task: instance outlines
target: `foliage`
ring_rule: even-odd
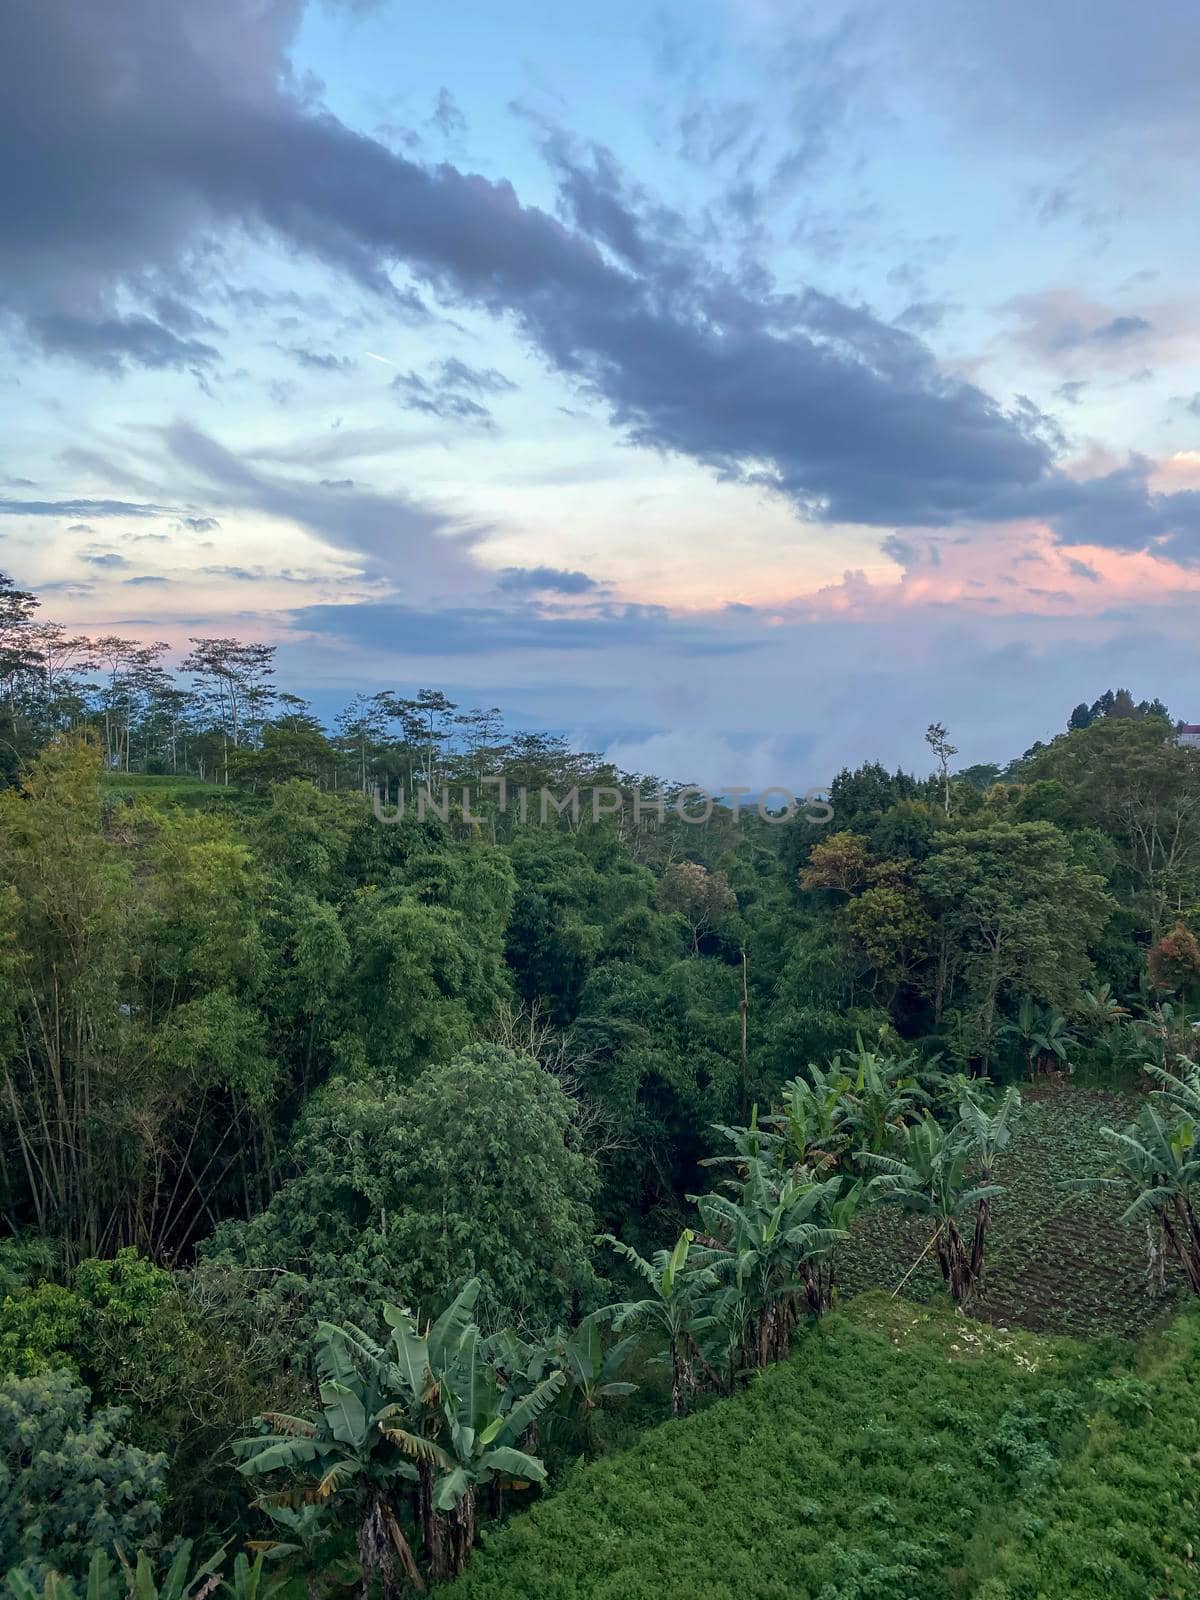
[[[124,1441],[127,1413],[111,1406],[91,1410],[89,1393],[67,1372],[53,1372],[0,1382],[0,1569],[6,1571],[19,1565],[38,1583],[50,1569],[81,1577],[93,1552],[108,1552],[115,1540],[132,1549],[153,1538],[160,1523],[166,1458],[140,1450]]]
[[[479,1489],[510,1480],[543,1481],[546,1474],[542,1462],[519,1446],[566,1381],[560,1372],[549,1373],[517,1399],[488,1362],[479,1330],[470,1317],[481,1286],[472,1279],[422,1337],[412,1314],[389,1305],[384,1309],[391,1336],[383,1348],[352,1324],[318,1326],[316,1358],[322,1409],[308,1418],[267,1412],[261,1436],[238,1441],[241,1471],[252,1479],[282,1474],[301,1485],[264,1496],[264,1504],[326,1506],[354,1522],[365,1589],[376,1576],[390,1594],[400,1573],[417,1587],[424,1586],[402,1523],[407,1519],[418,1531],[432,1578],[445,1578],[462,1570],[474,1541]]]
[[[477,1046],[428,1071],[404,1093],[371,1083],[336,1083],[312,1100],[293,1140],[290,1174],[264,1212],[247,1223],[227,1224],[215,1237],[209,1255],[216,1262],[266,1275],[263,1294],[289,1306],[297,1294],[312,1313],[370,1320],[381,1297],[426,1307],[439,1303],[446,1284],[477,1274],[493,1308],[515,1307],[531,1318],[554,1319],[588,1288],[594,1164],[586,1154],[571,1145],[574,1107],[559,1085],[534,1059],[496,1046]]]
[[[1088,1391],[1090,1372],[1074,1346],[997,1331],[869,1295],[806,1332],[791,1359],[756,1375],[746,1391],[646,1434],[633,1448],[581,1469],[567,1486],[491,1537],[451,1594],[467,1600],[518,1600],[551,1592],[562,1600],[623,1594],[634,1600],[658,1596],[735,1594],[757,1600],[789,1594],[883,1600],[946,1600],[960,1593],[961,1568],[977,1527],[989,1527],[996,1506],[1022,1495],[1022,1463],[997,1444],[1012,1435],[1012,1408],[1020,1401],[1030,1421],[1024,1435],[1051,1450],[1065,1441],[1070,1395]]]
[[[978,1543],[971,1554],[976,1600],[1035,1600],[1051,1594],[1064,1600],[1143,1600],[1146,1595],[1194,1596],[1200,1593],[1195,1532],[1200,1503],[1195,1478],[1195,1442],[1200,1430],[1200,1392],[1194,1378],[1200,1358],[1200,1320],[1194,1314],[1175,1323],[1129,1375],[1095,1384],[1086,1442],[1078,1454],[1065,1462],[1034,1514],[1016,1518],[1012,1528]]]

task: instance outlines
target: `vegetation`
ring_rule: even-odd
[[[1162,1593],[1200,1594],[1200,1578],[1187,1553],[1195,1507],[1187,1441],[1198,1417],[1195,1387],[1185,1377],[1200,1325],[1191,1317],[1173,1334],[1171,1366],[1148,1382],[1107,1347],[1006,1331],[871,1293],[807,1331],[790,1359],[757,1376],[746,1391],[695,1416],[657,1428],[628,1450],[582,1469],[565,1487],[491,1538],[452,1593],[467,1600],[579,1600],[583,1597],[783,1596],[1025,1600],[1040,1595],[1147,1594],[1146,1575],[1163,1581]],[[1121,1489],[1141,1465],[1146,1477],[1126,1508]],[[1159,1445],[1172,1459],[1161,1474],[1153,1458]],[[1142,1574],[1143,1588],[1118,1586],[1130,1573]],[[1117,1587],[1106,1590],[1097,1578],[1110,1570]],[[1172,1399],[1181,1410],[1155,1420]],[[1147,1524],[1133,1526],[1141,1505]]]
[[[524,1540],[568,1517],[576,1477],[637,1498],[628,1585],[722,1545],[719,1591],[884,1595],[1026,1580],[979,1566],[983,1528],[1006,1517],[1005,1549],[1032,1571],[1048,1546],[1025,1516],[1028,1461],[1044,1493],[1095,1429],[1127,1425],[1083,1375],[1141,1372],[1158,1346],[1117,1370],[1105,1336],[1153,1331],[1199,1291],[1200,753],[1180,743],[1162,706],[1117,691],[1073,712],[1069,732],[1007,764],[955,771],[951,731],[930,723],[928,777],[864,765],[831,783],[832,822],[718,804],[690,821],[674,807],[683,790],[454,704],[435,688],[361,696],[328,730],[275,683],[269,646],[199,638],[175,674],[159,645],[69,638],[0,579],[0,1404],[9,1408],[0,1476],[0,1550],[19,1595],[216,1592],[392,1595],[450,1578],[503,1586],[497,1555],[471,1562],[479,1540],[512,1553],[520,1593]],[[681,1495],[705,1533],[681,1559],[659,1490],[634,1485],[676,1438],[708,1440]],[[961,1449],[935,1419],[967,1393],[943,1344],[952,1328],[996,1382],[997,1413],[975,1398]],[[804,1404],[805,1429],[753,1468],[726,1434],[772,1404]],[[1129,1557],[1147,1584],[1189,1579],[1165,1522],[1161,1555]],[[624,1583],[602,1532],[577,1562]],[[1051,1421],[1036,1373],[1057,1372],[1071,1405]],[[869,1426],[886,1432],[887,1449],[854,1453]],[[841,1363],[871,1376],[855,1400]],[[1085,1343],[1029,1343],[1018,1327]]]

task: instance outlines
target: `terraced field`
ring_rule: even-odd
[[[1173,1309],[1180,1289],[1169,1271],[1165,1293],[1148,1283],[1146,1233],[1119,1223],[1122,1204],[1118,1195],[1102,1190],[1081,1194],[1069,1188],[1072,1181],[1102,1174],[1111,1155],[1099,1129],[1125,1126],[1136,1114],[1137,1096],[1064,1084],[1027,1089],[1020,1124],[999,1177],[1007,1192],[996,1200],[983,1289],[971,1308],[975,1315],[998,1324],[1088,1337],[1106,1333],[1132,1337]],[[874,1207],[863,1217],[841,1274],[847,1293],[871,1287],[898,1288],[909,1299],[926,1299],[944,1293],[933,1253],[922,1256],[930,1231],[891,1208]]]

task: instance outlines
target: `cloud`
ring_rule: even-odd
[[[399,397],[404,408],[442,419],[476,423],[487,429],[494,427],[492,415],[487,406],[454,388],[448,388],[426,380],[413,370],[393,378],[390,387]]]
[[[489,394],[496,394],[515,391],[518,385],[494,368],[480,369],[474,368],[456,358],[448,358],[441,362],[438,370],[441,383],[446,388],[466,389]]]
[[[757,648],[762,640],[726,633],[708,622],[673,618],[664,607],[632,604],[601,607],[587,615],[549,616],[534,606],[498,607],[450,607],[434,610],[381,601],[356,604],[319,604],[296,609],[290,614],[295,627],[304,632],[339,639],[369,651],[389,651],[395,654],[469,656],[531,651],[608,651],[624,646],[671,646],[685,655],[735,655]]]
[[[464,528],[452,515],[420,504],[399,493],[388,494],[326,481],[314,483],[266,474],[201,430],[180,421],[160,431],[172,463],[196,474],[204,483],[204,498],[210,503],[243,510],[254,510],[304,526],[333,548],[356,555],[373,574],[403,574],[408,582],[482,589],[487,579],[470,554],[483,530]]]
[[[1126,363],[1130,347],[1144,348],[1148,337],[1155,332],[1154,322],[1141,314],[1115,313],[1072,289],[1053,289],[1015,296],[1001,308],[1019,323],[1014,337],[1019,346],[1049,366],[1071,365],[1081,358],[1104,364]]]
[[[356,364],[351,358],[318,352],[304,346],[293,345],[289,346],[276,346],[303,368],[316,371],[344,371],[353,370]]]
[[[49,501],[21,501],[0,499],[0,515],[77,518],[94,517],[154,517],[171,514],[171,508],[161,505],[99,499],[72,499]]]
[[[448,88],[442,86],[439,90],[434,110],[429,120],[430,124],[436,128],[448,139],[465,134],[467,127],[466,119]]]
[[[116,571],[129,568],[130,562],[123,556],[114,552],[98,552],[94,553],[81,553],[81,559],[89,565],[100,569]]]
[[[215,347],[197,340],[182,338],[148,316],[137,315],[93,319],[55,311],[30,318],[29,329],[48,354],[68,356],[114,374],[132,366],[154,369],[175,368],[195,371],[212,365],[220,356]]]
[[[600,587],[598,581],[581,571],[570,571],[544,566],[521,568],[514,567],[503,569],[495,587],[506,593],[525,594],[540,592],[550,592],[562,594],[581,594],[593,591]]]
[[[299,0],[212,0],[201,13],[174,0],[117,0],[102,9],[46,0],[41,5],[0,8],[0,145],[24,150],[23,161],[7,165],[0,194],[8,221],[0,245],[0,295],[34,332],[46,317],[72,317],[101,343],[118,296],[194,257],[188,252],[234,227],[264,230],[348,275],[389,303],[399,303],[391,274],[397,260],[437,294],[510,317],[547,362],[607,405],[613,421],[635,444],[692,457],[723,476],[770,485],[807,515],[837,521],[933,524],[988,511],[997,493],[1035,484],[1052,470],[1048,447],[979,388],[942,371],[924,344],[863,310],[813,292],[780,292],[761,271],[744,280],[711,266],[701,249],[673,248],[651,234],[613,170],[563,155],[559,180],[576,194],[574,227],[520,201],[510,184],[442,166],[424,167],[351,130],[294,85],[287,55],[300,15]],[[583,197],[606,201],[604,215],[581,211]],[[456,414],[480,419],[462,397]]]

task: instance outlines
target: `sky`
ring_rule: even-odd
[[[401,0],[9,0],[0,14],[0,566],[73,630],[165,640],[181,655],[190,636],[231,635],[278,645],[278,679],[328,717],[356,692],[438,686],[464,706],[500,704],[514,726],[552,728],[632,769],[705,784],[816,786],[864,758],[926,769],[925,726],[944,722],[964,762],[1006,759],[1061,730],[1073,705],[1119,685],[1200,722],[1200,308],[1197,304],[1200,9],[1192,0],[910,0],[905,6],[786,0],[421,5]]]

